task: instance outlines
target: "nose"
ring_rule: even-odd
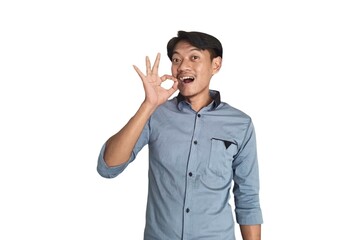
[[[179,65],[177,70],[178,72],[182,72],[190,69],[190,61],[187,59],[183,59]]]

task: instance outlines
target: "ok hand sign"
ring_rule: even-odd
[[[178,80],[171,75],[164,75],[160,77],[158,73],[159,64],[160,60],[160,53],[158,53],[154,64],[152,67],[148,56],[146,56],[146,75],[142,73],[138,67],[134,65],[133,67],[140,77],[143,83],[144,88],[145,92],[145,102],[149,103],[155,107],[157,107],[165,102],[178,88]],[[174,82],[170,89],[166,89],[160,85],[167,80],[171,80]]]

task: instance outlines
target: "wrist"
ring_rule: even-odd
[[[157,105],[152,103],[145,100],[144,100],[141,105],[140,108],[141,109],[150,115],[156,110],[157,106]]]

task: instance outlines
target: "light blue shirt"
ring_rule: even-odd
[[[253,124],[250,117],[241,111],[220,100],[220,95],[218,91],[210,90],[213,102],[196,113],[181,94],[158,107],[146,124],[128,162],[115,167],[108,167],[104,161],[103,156],[106,145],[104,144],[100,152],[97,169],[100,175],[106,178],[113,178],[119,174],[135,159],[138,152],[147,144],[149,151],[148,198],[146,214],[146,224],[144,234],[144,240],[235,240],[233,211],[229,203],[230,191],[233,190],[236,222],[241,225],[262,224],[262,215],[259,199],[259,176],[255,134]]]

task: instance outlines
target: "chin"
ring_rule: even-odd
[[[183,97],[188,97],[192,95],[190,92],[191,91],[185,91],[187,90],[180,89],[179,91],[181,95],[185,96]]]

